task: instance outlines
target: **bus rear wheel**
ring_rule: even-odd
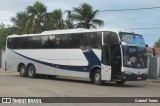
[[[98,70],[95,70],[94,74],[93,79],[94,84],[99,85],[101,85],[105,82],[101,80],[101,73],[100,69],[96,69]]]
[[[21,77],[26,77],[27,76],[27,72],[25,66],[26,65],[21,65],[21,67],[20,65],[18,69],[20,70],[18,70],[20,74]]]
[[[33,65],[29,65],[27,69],[27,71],[28,77],[33,78],[37,77],[36,76],[36,70],[34,66]]]

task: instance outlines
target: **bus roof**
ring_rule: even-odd
[[[113,29],[90,29],[78,28],[76,29],[71,29],[59,30],[55,30],[45,31],[41,33],[35,34],[31,34],[17,35],[12,35],[8,36],[8,38],[13,37],[18,37],[33,36],[47,35],[56,34],[66,34],[69,33],[67,34],[72,33],[81,33],[85,32],[83,33],[88,32],[94,32],[109,31],[118,33],[121,32],[122,32],[125,30],[121,31],[123,30]],[[128,31],[124,31],[126,32],[128,32]]]

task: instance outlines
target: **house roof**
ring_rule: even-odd
[[[152,48],[148,47],[147,48],[147,52],[153,53],[153,52]],[[156,54],[160,54],[160,48],[155,48]]]

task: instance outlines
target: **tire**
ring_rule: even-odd
[[[124,85],[125,81],[116,81],[117,85],[121,85],[119,86]]]
[[[27,73],[28,77],[33,78],[37,77],[36,76],[36,70],[34,66],[33,65],[29,65],[27,69]]]
[[[99,85],[101,85],[105,82],[101,80],[101,73],[100,69],[98,69],[94,72],[93,79],[94,84]]]
[[[18,69],[20,70],[18,70],[20,74],[21,77],[26,77],[27,76],[27,72],[25,66],[26,65],[21,65],[21,67],[20,65]]]

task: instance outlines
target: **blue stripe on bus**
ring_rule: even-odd
[[[89,63],[88,66],[74,66],[66,65],[62,65],[51,63],[46,62],[31,58],[21,54],[12,50],[13,52],[25,58],[38,63],[52,67],[59,68],[59,69],[63,69],[72,71],[89,72],[93,66],[98,66],[96,65],[101,66],[101,63],[99,59],[93,51],[91,50],[83,52],[86,58]]]

